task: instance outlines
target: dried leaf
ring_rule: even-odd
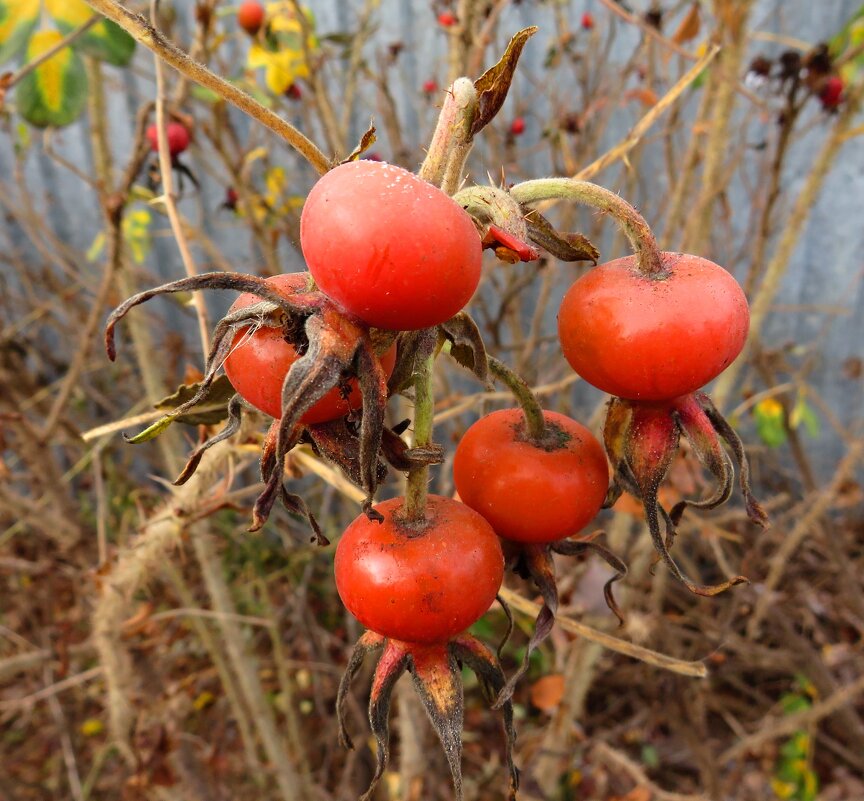
[[[651,89],[647,87],[641,87],[628,91],[625,95],[625,99],[630,100],[638,100],[641,104],[647,108],[651,108],[656,105],[659,99],[656,93]]]
[[[560,674],[553,674],[542,677],[531,686],[530,693],[531,704],[542,711],[552,711],[559,705],[563,697],[564,691],[564,677]]]
[[[696,38],[700,32],[701,24],[699,4],[695,2],[690,7],[688,11],[671,38],[676,44],[683,44]]]
[[[476,80],[474,85],[479,95],[477,114],[470,132],[472,137],[485,127],[496,115],[502,106],[507,96],[519,57],[526,42],[538,29],[536,25],[520,31],[512,37],[501,60]]]
[[[176,421],[191,425],[214,425],[228,418],[228,403],[236,392],[225,374],[221,375],[212,382],[209,392],[205,400],[194,406],[187,412],[177,417]],[[167,411],[179,407],[193,398],[201,388],[201,382],[181,385],[173,394],[155,403],[155,409]]]
[[[486,351],[479,329],[476,324],[466,312],[461,312],[438,327],[442,336],[451,343],[450,354],[459,364],[472,371],[477,378],[485,384],[488,379],[488,363]]]
[[[349,162],[358,160],[362,154],[372,146],[377,140],[375,127],[370,125],[369,129],[363,134],[358,144],[345,160],[339,163],[344,164]]]
[[[600,255],[598,250],[584,235],[577,233],[559,233],[545,217],[535,210],[531,210],[526,216],[529,238],[558,259],[566,262],[589,261],[596,264]]]

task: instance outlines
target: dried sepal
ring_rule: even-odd
[[[520,666],[501,689],[494,703],[494,708],[500,708],[511,699],[517,684],[529,669],[531,656],[537,648],[548,636],[552,629],[558,606],[558,594],[553,565],[549,549],[546,545],[526,546],[519,549],[517,558],[519,574],[530,578],[540,592],[544,602],[534,624],[534,628]]]
[[[239,430],[242,420],[242,414],[244,402],[240,394],[234,394],[227,405],[228,421],[222,430],[195,448],[183,469],[173,483],[176,487],[184,484],[195,472],[205,452],[215,445],[231,437]]]
[[[413,386],[414,376],[420,363],[426,360],[434,351],[438,338],[437,328],[428,328],[414,331],[400,332],[397,337],[397,356],[393,371],[388,381],[388,394],[393,395],[404,391]]]
[[[361,476],[361,485],[367,494],[364,504],[364,509],[368,514],[372,513],[371,507],[373,498],[379,482],[379,455],[383,434],[385,410],[388,396],[387,391],[387,377],[381,364],[368,341],[364,339],[360,344],[357,354],[358,379],[362,397],[362,413],[359,436],[359,460]]]
[[[276,500],[281,497],[283,490],[283,480],[285,456],[299,441],[302,434],[302,427],[296,426],[289,432],[283,434],[280,420],[277,426],[276,443],[268,455],[266,468],[267,472],[262,476],[265,482],[265,487],[257,497],[253,506],[252,515],[252,522],[248,530],[250,532],[258,531],[268,519],[273,506]],[[262,471],[266,467],[262,461]]]
[[[462,682],[456,660],[446,644],[412,647],[409,668],[415,689],[441,742],[452,774],[456,801],[462,800],[461,744],[464,707]]]
[[[438,326],[441,335],[445,340],[450,342],[450,354],[458,363],[471,371],[484,385],[489,381],[487,352],[479,328],[467,312],[463,311]]]
[[[623,614],[614,597],[613,584],[626,577],[628,570],[626,563],[604,546],[594,541],[601,531],[596,531],[589,538],[581,539],[566,539],[552,543],[550,547],[553,552],[565,556],[575,556],[590,552],[594,553],[604,560],[616,573],[605,583],[603,588],[604,598],[608,608],[619,619],[619,625],[624,625],[625,621]]]
[[[367,801],[373,796],[375,788],[383,774],[389,759],[389,712],[393,688],[398,680],[408,667],[409,661],[409,653],[405,644],[387,640],[384,645],[383,652],[376,667],[373,679],[369,707],[369,717],[371,729],[377,743],[376,764],[375,772],[367,790],[359,801]]]
[[[450,641],[450,651],[456,659],[475,673],[487,699],[491,703],[498,697],[506,683],[506,678],[494,653],[476,638],[466,632]],[[508,700],[501,704],[502,724],[505,737],[505,758],[509,774],[509,786],[508,801],[514,801],[519,785],[519,772],[513,760],[513,750],[515,743],[515,732],[513,724],[513,711],[512,702]]]
[[[304,435],[304,440],[309,441],[317,455],[338,466],[352,483],[365,490],[366,485],[360,457],[360,439],[356,425],[344,417],[331,421],[308,426]],[[375,481],[379,484],[386,476],[386,465],[377,459]]]
[[[729,460],[718,438],[718,434],[727,441],[741,470],[748,510],[758,522],[764,519],[764,514],[749,490],[749,472],[740,440],[702,392],[665,402],[642,403],[615,398],[610,402],[604,433],[607,452],[616,472],[607,503],[617,497],[623,488],[641,501],[654,547],[667,568],[693,593],[704,596],[713,596],[747,580],[745,576],[735,576],[717,584],[700,585],[687,578],[670,554],[676,531],[675,527],[687,505],[705,508],[713,508],[728,499],[732,476]],[[717,489],[706,499],[678,504],[669,515],[658,503],[659,486],[668,472],[682,433],[688,437],[699,460],[717,479]],[[665,527],[665,537],[661,526],[661,520]]]
[[[731,451],[739,472],[739,480],[749,519],[764,529],[770,525],[768,515],[753,495],[750,483],[750,470],[743,443],[740,438],[728,422],[717,409],[709,397],[703,393],[696,393],[696,397],[699,404],[712,424],[715,430],[727,444]]]
[[[296,515],[305,520],[313,532],[312,542],[319,546],[323,547],[329,545],[330,541],[323,533],[316,519],[301,496],[288,492],[283,484],[280,485],[279,493],[281,502],[284,508],[290,513]]]
[[[105,346],[109,359],[114,361],[116,357],[114,334],[116,325],[132,308],[160,295],[174,293],[196,291],[206,289],[221,289],[252,293],[264,300],[271,302],[288,314],[308,315],[323,303],[323,295],[315,292],[301,293],[287,297],[279,293],[265,279],[246,274],[227,272],[212,272],[173,281],[137,294],[129,298],[121,304],[110,314],[105,326]]]
[[[384,647],[385,638],[371,631],[366,631],[354,646],[345,671],[340,681],[337,693],[336,706],[338,733],[340,744],[348,750],[352,750],[354,746],[345,724],[345,705],[352,681],[360,669],[365,658],[368,654]]]

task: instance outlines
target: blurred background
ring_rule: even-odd
[[[371,123],[378,138],[364,155],[418,169],[449,82],[461,74],[475,78],[497,61],[515,31],[535,24],[503,110],[483,132],[469,160],[469,181],[498,184],[555,174],[591,178],[637,205],[666,249],[700,253],[732,271],[750,297],[753,323],[749,348],[709,391],[745,441],[757,492],[774,525],[757,531],[737,501],[714,513],[685,516],[675,555],[702,582],[744,572],[752,582],[711,600],[693,596],[657,568],[639,505],[626,497],[597,520],[631,571],[617,593],[627,621],[621,630],[601,599],[607,568],[593,559],[558,565],[563,615],[683,661],[704,660],[709,676],[697,679],[629,658],[557,627],[515,695],[524,799],[779,799],[843,801],[864,797],[864,653],[864,493],[864,300],[863,149],[864,9],[857,0],[568,1],[322,2],[266,4],[277,32],[265,47],[238,26],[236,5],[210,0],[162,0],[158,25],[168,38],[288,120],[337,161],[350,153]],[[364,713],[369,676],[361,673],[350,712],[357,750],[346,755],[337,744],[333,700],[358,624],[342,608],[332,582],[332,549],[311,546],[303,523],[279,509],[260,533],[247,534],[264,416],[204,462],[201,477],[176,496],[168,484],[201,432],[177,424],[155,441],[135,446],[124,442],[179,385],[200,379],[204,359],[189,297],[160,299],[133,311],[121,326],[116,364],[103,354],[101,328],[109,309],[134,292],[185,275],[145,133],[156,96],[154,56],[116,31],[92,24],[83,2],[0,0],[0,84],[4,87],[0,152],[0,799],[353,799],[365,790],[375,762]],[[173,169],[181,222],[196,268],[271,274],[303,270],[298,237],[300,209],[317,175],[284,142],[204,88],[165,68],[167,109],[192,137]],[[560,353],[554,323],[560,297],[587,267],[549,259],[509,266],[487,254],[482,285],[470,307],[490,350],[537,388],[546,407],[570,414],[600,433],[606,398],[573,375]],[[393,722],[394,758],[376,799],[451,798],[446,762],[416,701],[400,685]],[[450,460],[455,442],[478,415],[512,404],[503,392],[490,395],[460,367],[441,361],[436,377],[436,436],[449,455],[432,479],[435,493],[453,493]],[[468,799],[503,798],[505,784],[499,723],[466,673],[465,794]],[[358,512],[357,495],[337,471],[303,450],[288,456],[294,492],[302,494],[332,540]],[[602,216],[560,203],[548,213],[559,230],[583,232],[608,260],[627,253],[627,240]],[[660,494],[664,504],[709,492],[711,484],[685,450]],[[515,633],[503,656],[509,673],[520,661],[533,620],[517,613]],[[721,51],[668,105],[663,97],[715,43]],[[507,622],[497,603],[474,631],[491,644]],[[234,296],[214,293],[206,298],[212,322],[224,313]],[[508,586],[531,599],[535,589],[509,576]],[[411,404],[393,401],[394,422]],[[380,495],[399,492],[394,475]],[[38,61],[55,44],[61,54]]]

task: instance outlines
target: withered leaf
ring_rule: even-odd
[[[212,382],[206,399],[192,407],[189,411],[177,417],[176,421],[191,425],[214,425],[228,418],[228,403],[236,392],[225,375],[221,375]],[[180,385],[174,393],[155,404],[156,409],[162,411],[169,411],[178,407],[192,399],[200,389],[201,383]]]
[[[566,262],[589,261],[596,264],[600,255],[598,249],[585,237],[581,234],[575,233],[559,233],[545,217],[535,210],[532,210],[526,214],[529,238],[558,259]]]
[[[460,312],[451,319],[439,325],[439,330],[442,336],[451,343],[450,355],[461,365],[474,373],[477,378],[485,384],[488,380],[488,363],[486,349],[478,326],[466,312]]]
[[[358,160],[362,154],[370,148],[377,140],[375,127],[371,125],[362,136],[359,143],[351,153],[339,164],[343,164]]]
[[[519,57],[526,42],[538,30],[537,26],[531,26],[520,31],[512,37],[501,60],[477,79],[474,85],[478,93],[478,110],[470,132],[472,138],[493,119],[501,108],[507,96]]]
[[[697,37],[699,33],[701,25],[699,5],[696,1],[690,7],[687,13],[670,39],[677,44],[683,44]]]

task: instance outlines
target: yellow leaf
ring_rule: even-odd
[[[91,737],[96,736],[102,733],[104,729],[104,724],[99,718],[88,718],[81,724],[80,729],[81,734],[86,737]]]
[[[0,4],[0,63],[15,54],[23,45],[38,20],[40,9],[40,0],[3,0]]]
[[[64,102],[64,83],[66,79],[67,69],[72,61],[73,53],[67,46],[40,65],[35,74],[38,87],[43,105],[52,112],[58,112],[62,110]],[[63,36],[58,31],[50,30],[36,32],[32,37],[27,49],[27,60],[32,61],[49,50],[62,40]]]
[[[758,403],[756,407],[759,413],[765,417],[776,418],[782,417],[783,413],[783,407],[780,402],[773,398],[766,398]]]
[[[47,12],[55,19],[61,21],[72,27],[77,27],[83,24],[93,16],[94,12],[83,0],[45,0]]]
[[[215,696],[210,691],[202,691],[195,699],[193,702],[193,708],[198,711],[200,711],[211,705],[215,700]]]

